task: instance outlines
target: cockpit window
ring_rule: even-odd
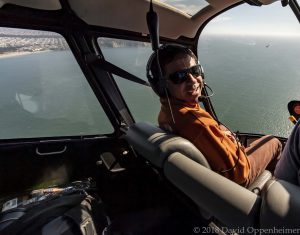
[[[106,60],[144,80],[147,81],[146,74],[146,66],[148,59],[152,52],[151,44],[144,42],[140,42],[108,38],[98,38],[98,43],[101,47],[101,49]],[[113,75],[122,94],[136,122],[137,121],[145,121],[157,124],[157,117],[160,106],[159,99],[150,87],[129,81],[123,78]]]
[[[50,32],[7,28],[0,28],[0,69],[1,73],[0,82],[0,139],[33,138],[43,137],[104,134],[111,133],[114,131],[112,126],[72,54],[65,39],[59,34]]]
[[[204,67],[206,83],[213,89],[215,94],[211,99],[219,119],[230,126],[234,130],[252,133],[269,134],[288,137],[293,126],[288,120],[288,115],[287,105],[290,100],[300,100],[299,88],[300,80],[300,62],[299,58],[300,50],[300,25],[289,7],[283,8],[280,2],[268,6],[256,7],[243,4],[220,15],[208,23],[201,34],[198,45],[198,54],[201,63]]]
[[[178,1],[170,0],[159,0],[159,1],[171,6],[181,11],[190,15],[193,15],[205,7],[209,5],[209,4],[207,1],[203,0],[182,0]]]

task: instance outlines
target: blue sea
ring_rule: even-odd
[[[205,69],[206,73],[206,82],[214,89],[215,95],[211,98],[219,119],[227,124],[234,130],[238,130],[242,132],[247,132],[265,134],[271,134],[279,136],[288,136],[292,129],[293,125],[288,119],[287,103],[291,100],[300,100],[300,47],[299,38],[289,37],[245,37],[229,36],[221,39],[219,36],[205,38],[199,45],[199,58]]]
[[[293,126],[288,120],[287,103],[291,100],[300,99],[300,49],[299,38],[269,37],[241,37],[231,36],[225,37],[211,36],[203,39],[199,45],[198,55],[200,63],[204,66],[206,83],[213,89],[214,95],[211,99],[218,117],[222,122],[235,131],[265,134],[287,137]],[[97,102],[83,75],[69,51],[49,51],[34,54],[0,58],[0,69],[1,73],[0,84],[0,113],[0,125],[2,129],[0,133],[0,138],[34,137],[52,135],[100,134],[113,132],[112,127],[100,106]],[[159,111],[159,100],[150,88],[139,85],[115,76],[118,85],[130,110],[136,121],[147,121],[157,124],[157,115]],[[103,48],[103,53],[107,60],[136,75],[146,81],[145,70],[147,59],[151,53],[151,47],[137,47]],[[7,108],[13,103],[22,106],[28,113],[40,119],[53,121],[49,124],[40,121],[39,125],[35,126],[28,114],[20,116],[17,110]],[[32,86],[28,84],[41,84],[41,86]],[[38,127],[39,131],[28,131]],[[38,79],[40,75],[44,79]],[[19,90],[23,86],[24,91]],[[39,102],[43,99],[43,103]]]
[[[290,134],[293,124],[288,120],[289,114],[286,106],[290,100],[300,99],[300,47],[299,38],[275,37],[210,36],[202,39],[198,46],[198,55],[200,63],[204,66],[206,83],[211,87],[214,93],[211,99],[219,120],[235,131],[250,133],[267,134],[286,137]],[[159,102],[157,98],[151,91],[120,78],[116,78],[122,92],[134,115],[138,121],[145,120],[156,123],[159,110]],[[108,60],[119,65],[123,68],[140,77],[145,79],[145,66],[151,52],[150,48],[140,48],[134,51],[130,48],[104,48],[104,54]]]

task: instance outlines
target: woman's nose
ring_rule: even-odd
[[[202,76],[195,77],[190,73],[188,73],[188,75],[189,81],[201,83],[203,80]]]

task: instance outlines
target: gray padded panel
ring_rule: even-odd
[[[271,179],[263,192],[262,197],[263,198],[261,211],[261,215],[260,220],[261,228],[269,228],[273,229],[274,227],[279,228],[297,228],[298,232],[293,234],[300,234],[300,187],[287,182],[282,180],[275,181]]]
[[[258,219],[261,200],[259,196],[218,174],[204,167],[179,153],[173,153],[168,159],[164,167],[165,176],[178,188],[194,201],[200,208],[206,211],[231,228],[245,227],[252,226],[257,226]]]
[[[185,139],[175,135],[167,133],[161,129],[149,123],[142,122],[140,123],[136,123],[130,126],[129,130],[126,132],[125,139],[133,146],[136,151],[148,160],[154,165],[158,167],[162,168],[164,162],[169,155],[175,152],[179,152],[197,162],[206,167],[210,169],[210,167],[206,159],[202,154],[192,143]]]

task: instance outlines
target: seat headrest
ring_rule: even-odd
[[[161,129],[149,123],[142,122],[131,125],[125,136],[125,138],[134,148],[137,152],[143,156],[153,164],[157,167],[162,168],[164,162],[172,153],[177,152],[182,154],[204,166],[210,169],[210,167],[206,159],[203,155],[192,143],[185,139],[176,135],[168,133]]]

